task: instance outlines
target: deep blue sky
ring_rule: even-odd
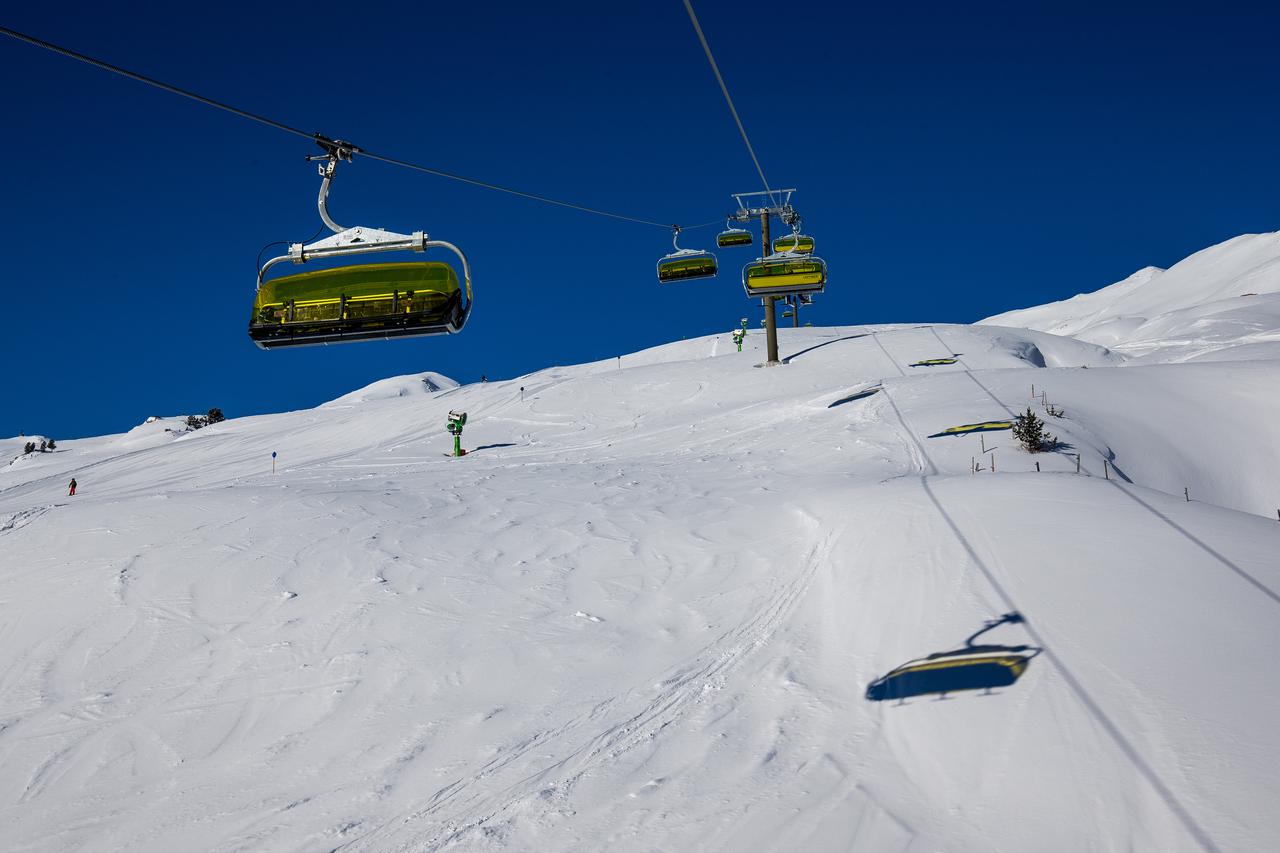
[[[814,5],[702,0],[696,7],[772,184],[800,188],[795,200],[831,269],[829,289],[806,318],[817,324],[971,320],[1104,286],[1147,264],[1165,266],[1229,236],[1280,228],[1275,7],[1044,4]],[[0,37],[0,107],[5,173],[0,231],[4,236],[8,389],[0,398],[0,435],[40,432],[64,438],[125,430],[150,416],[222,408],[230,417],[311,406],[383,376],[433,369],[465,382],[604,357],[759,319],[734,274],[749,250],[723,250],[719,279],[659,288],[652,265],[670,246],[667,232],[562,210],[365,160],[342,168],[330,208],[338,222],[429,232],[464,247],[473,261],[478,302],[470,324],[460,336],[262,352],[245,335],[257,252],[268,241],[307,239],[319,226],[309,142]],[[403,159],[657,221],[706,222],[731,208],[730,192],[759,186],[679,0],[637,2],[437,3],[351,7],[313,3],[203,6],[198,14],[156,4],[83,4],[77,9],[9,5],[3,24],[271,117]],[[713,239],[709,228],[684,244]]]

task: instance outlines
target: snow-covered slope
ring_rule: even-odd
[[[1280,357],[1280,336],[1275,335],[1280,309],[1280,232],[1240,236],[1195,253],[1167,270],[1149,266],[1110,286],[1054,303],[1008,312],[981,320],[982,324],[1028,328],[1074,337],[1135,355],[1167,360]],[[1232,355],[1236,347],[1246,347],[1248,351]]]
[[[596,363],[461,387],[416,376],[388,380],[313,410],[227,421],[173,439],[69,441],[25,465],[0,468],[0,821],[7,850],[866,850],[1270,850],[1280,846],[1277,646],[1280,642],[1280,461],[1274,443],[1280,360],[1130,366],[1115,352],[1066,337],[994,326],[889,326],[781,330],[786,366],[762,370],[759,332],[736,354],[727,333]],[[874,703],[866,687],[904,661],[955,647],[987,621],[1016,609],[1027,623],[1002,625],[983,640],[1044,647],[1018,682],[991,692]],[[1066,446],[1034,457],[1013,447],[1008,431],[943,436],[950,426],[1004,419],[1032,403],[1032,385],[1066,413],[1046,421]],[[446,458],[448,410],[469,411],[463,459]],[[909,366],[950,356],[952,365]]]

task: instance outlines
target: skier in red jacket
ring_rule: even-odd
[[[69,496],[74,496],[76,492],[77,484],[76,479],[72,478],[69,484]]]

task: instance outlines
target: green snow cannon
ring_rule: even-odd
[[[467,413],[463,412],[449,411],[448,416],[447,428],[453,439],[453,457],[459,457],[464,456],[467,452],[459,446],[462,432],[467,420]]]

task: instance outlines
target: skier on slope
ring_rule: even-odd
[[[69,484],[69,496],[74,496],[76,492],[77,483],[73,476]]]

